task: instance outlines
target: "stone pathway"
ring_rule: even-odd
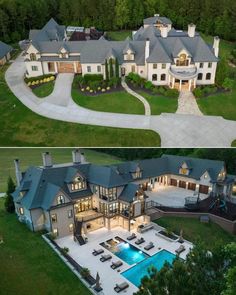
[[[121,83],[123,88],[130,94],[135,97],[142,102],[145,108],[145,114],[146,116],[150,116],[151,114],[151,110],[150,106],[148,102],[145,98],[134,91],[130,88],[129,88],[124,79],[125,78],[122,78],[122,82]]]
[[[179,114],[187,114],[192,115],[203,116],[203,115],[199,108],[195,98],[192,92],[188,91],[181,91],[179,96],[178,103],[178,108],[176,113]]]

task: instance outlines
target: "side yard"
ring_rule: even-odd
[[[236,237],[226,232],[222,228],[215,224],[211,222],[207,224],[202,223],[197,219],[193,218],[179,217],[163,217],[154,221],[155,223],[168,229],[169,229],[179,235],[181,228],[183,231],[183,237],[188,240],[194,243],[199,242],[205,243],[206,248],[211,249],[215,246],[220,245],[224,245],[231,242],[236,242]]]
[[[33,294],[37,295],[44,294],[81,294],[86,295],[91,293],[69,269],[45,242],[42,238],[40,234],[35,234],[28,230],[24,224],[19,223],[15,215],[13,214],[6,213],[3,204],[5,199],[0,199],[0,235],[3,239],[3,243],[0,246],[0,258],[1,294],[20,294],[18,295]]]

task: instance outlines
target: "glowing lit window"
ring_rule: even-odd
[[[57,236],[58,236],[58,229],[56,228],[53,229],[53,234]]]
[[[56,223],[57,221],[57,214],[52,214],[51,217],[52,223]]]
[[[19,209],[19,213],[22,215],[24,215],[24,210],[21,206]]]
[[[72,232],[73,232],[73,226],[72,222],[69,226],[69,231]]]
[[[65,203],[65,199],[63,195],[59,195],[57,198],[57,203],[58,205],[63,204]]]

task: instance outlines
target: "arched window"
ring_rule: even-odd
[[[206,80],[211,80],[211,73],[207,73],[206,76]]]
[[[152,81],[157,81],[157,74],[153,74],[152,77]]]
[[[162,74],[161,77],[161,81],[166,81],[166,74]]]
[[[184,54],[180,54],[179,58],[176,63],[177,66],[188,66],[189,64],[189,60],[187,59],[187,55],[183,53]]]
[[[35,61],[36,59],[36,54],[35,53],[31,53],[30,55],[30,59],[31,61]]]
[[[198,75],[198,80],[202,80],[203,79],[203,75],[204,74],[200,73]]]
[[[58,205],[63,204],[65,203],[65,199],[63,195],[59,195],[57,198],[57,203]]]

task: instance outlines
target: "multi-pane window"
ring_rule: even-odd
[[[162,64],[162,69],[166,69],[166,64]]]
[[[203,68],[204,67],[204,63],[201,62],[200,64],[200,68]]]
[[[73,213],[71,208],[69,211],[68,209],[68,218],[72,218],[73,217]]]
[[[120,203],[120,214],[126,217],[129,217],[130,207],[129,209],[130,206],[126,204]]]
[[[176,66],[188,66],[189,64],[189,60],[187,59],[187,55],[185,54],[181,54],[179,58],[176,62]]]
[[[99,196],[100,198],[105,200],[112,201],[117,199],[117,188],[109,188],[109,189],[104,187],[100,187],[100,196]]]
[[[56,223],[57,221],[57,214],[53,214],[52,213],[51,218],[52,223]]]
[[[157,64],[153,64],[153,69],[157,69]]]
[[[162,74],[161,77],[161,81],[165,81],[166,79],[166,74]]]
[[[133,174],[133,179],[137,179],[142,177],[142,172],[139,170],[138,170],[134,173]]]
[[[36,59],[36,54],[35,53],[31,53],[30,55],[30,59],[31,61],[35,61]]]
[[[65,202],[65,197],[63,195],[59,195],[57,198],[57,203],[58,205],[66,203]]]
[[[152,77],[152,81],[157,81],[157,74],[153,74]]]
[[[56,228],[53,229],[53,234],[57,236],[58,236],[58,229]]]
[[[109,204],[109,215],[113,215],[118,213],[119,208],[119,204],[117,203],[112,203],[114,204]]]
[[[86,184],[84,180],[82,178],[78,177],[71,185],[71,189],[72,191],[85,189],[86,188]]]
[[[32,71],[38,71],[38,66],[32,66]]]
[[[204,74],[200,73],[198,75],[198,80],[202,80],[203,79],[203,75]]]
[[[22,215],[24,215],[24,210],[21,206],[19,209],[19,213]]]
[[[206,80],[211,80],[211,73],[207,73],[206,76]]]
[[[208,68],[212,68],[212,63],[210,61],[208,64]]]
[[[87,72],[91,72],[91,66],[87,66]]]
[[[97,66],[97,72],[101,72],[101,66]]]

